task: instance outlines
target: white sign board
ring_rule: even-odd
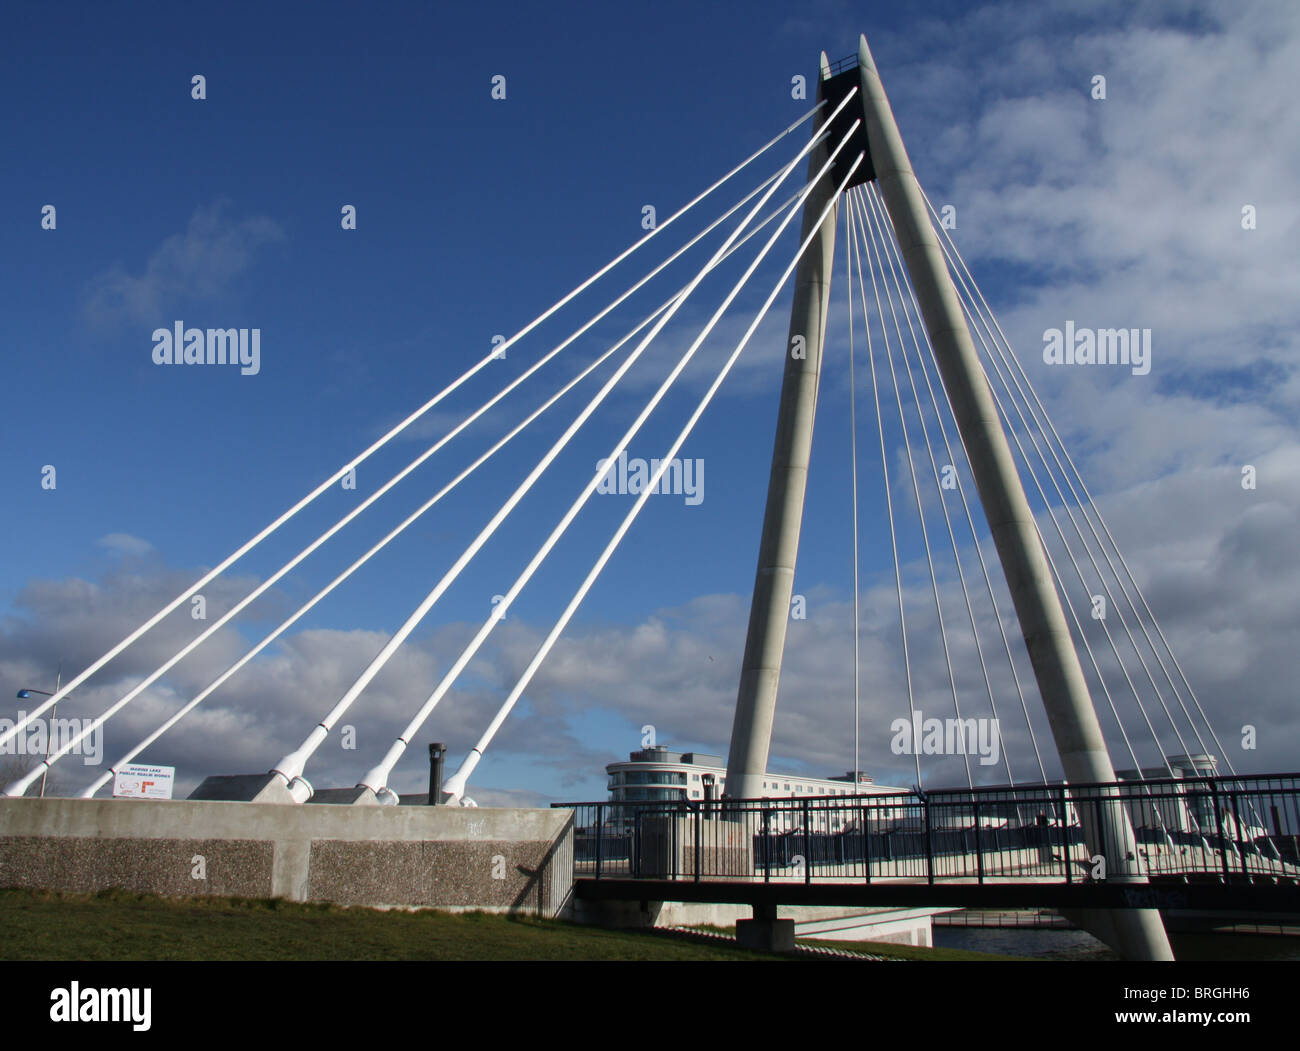
[[[113,792],[114,797],[172,799],[175,768],[167,766],[132,765],[125,765],[115,773]]]

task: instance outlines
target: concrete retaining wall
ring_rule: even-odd
[[[569,909],[573,879],[573,814],[568,810],[411,807],[293,806],[238,802],[0,798],[0,886],[87,892],[113,887],[170,895],[228,895],[377,906],[420,906],[454,910],[518,911],[554,917]]]

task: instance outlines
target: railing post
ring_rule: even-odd
[[[934,857],[932,833],[931,808],[928,800],[924,795],[920,796],[924,819],[926,847],[927,875],[927,881],[931,886],[934,882]]]
[[[639,806],[634,809],[633,839],[631,846],[631,853],[636,862],[630,866],[633,878],[639,878],[641,874],[642,850],[642,823],[643,809]]]
[[[762,833],[764,872],[764,882],[769,884],[771,872],[770,825],[770,807],[765,804],[762,809]]]
[[[596,815],[596,821],[597,825],[596,836],[595,880],[601,879],[602,861],[602,846],[603,816],[604,804],[597,804]]]
[[[809,801],[805,798],[802,803],[802,815],[803,819],[805,848],[804,853],[804,863],[805,885],[811,884],[811,877],[812,863],[810,806]]]
[[[694,882],[700,882],[700,862],[702,851],[702,815],[701,808],[697,806],[693,814],[694,826],[694,847],[695,859]]]
[[[977,865],[978,883],[982,885],[985,879],[980,830],[978,798],[972,793],[972,806],[974,822],[974,833]]]
[[[860,825],[863,844],[863,853],[865,876],[865,882],[870,885],[871,877],[870,869],[871,861],[869,831],[866,814],[866,806],[860,807],[861,821]]]
[[[1062,856],[1066,877],[1067,885],[1072,884],[1072,877],[1071,840],[1069,835],[1068,818],[1068,806],[1065,787],[1060,789],[1060,819],[1062,850]]]
[[[1223,828],[1222,817],[1218,795],[1216,778],[1211,777],[1209,781],[1212,804],[1220,843],[1221,862],[1225,883],[1230,882],[1230,872],[1227,857],[1227,841]]]
[[[1249,883],[1250,875],[1247,859],[1247,852],[1244,846],[1242,835],[1242,828],[1238,802],[1239,791],[1234,789],[1229,791],[1235,828],[1234,840],[1237,844],[1241,860],[1243,874]]]

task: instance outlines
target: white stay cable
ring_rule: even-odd
[[[37,776],[75,748],[78,743],[129,703],[332,537],[505,397],[669,265],[711,232],[778,176],[774,174],[674,253],[493,396],[301,551],[104,712],[55,754],[46,756],[38,769],[27,774],[6,787],[5,795],[22,796]],[[660,309],[666,309],[671,303],[671,298]],[[653,315],[641,324],[649,324]]]
[[[1064,511],[1070,518],[1082,542],[1083,536],[1069,509],[1068,504],[1034,435],[1034,428],[1026,419],[1024,413],[1012,392],[1011,383],[1004,374],[997,358],[990,349],[981,329],[982,317],[977,319],[972,308],[973,301],[965,287],[965,282],[961,280],[961,300],[972,331],[977,336],[1007,395],[1026,435],[1034,449],[1039,462],[1057,491]],[[1073,567],[1081,585],[1087,594],[1091,594],[1086,578],[1034,467],[1032,461],[1012,423],[1012,416],[1006,409],[990,381],[990,389],[999,410],[1028,470],[1041,497],[1066,554]],[[1154,727],[1147,713],[1136,685],[1120,657],[1118,647],[1103,618],[1099,623],[1116,659],[1117,664],[1133,695],[1140,713],[1158,752],[1171,777],[1173,772]],[[1118,712],[1114,708],[1100,665],[1096,661],[1079,620],[1075,618],[1077,628],[1093,662],[1096,673],[1119,721]],[[1057,585],[1061,593],[1064,605],[1073,609],[1068,597],[1069,593],[1064,578],[1057,576]],[[1055,564],[1044,540],[1043,548],[1055,573]],[[1134,755],[1135,766],[1141,770],[1141,764]],[[1091,558],[1091,551],[1084,545]]]
[[[1059,570],[1035,517],[1034,527],[1063,607],[1075,629],[1077,641],[1082,643],[1135,767],[1141,769],[1140,764],[1099,663],[1073,605],[1069,600],[1064,576]],[[1073,555],[1065,541],[1065,535],[1030,458],[1021,441],[1018,432],[1012,425],[1012,418],[1003,405],[995,387],[986,374],[985,378],[1006,432],[1015,444],[1023,463],[1064,546],[1065,552],[1073,560]],[[959,290],[959,296],[972,334],[984,344],[984,337]],[[1075,561],[1076,572],[1082,577],[1081,571]],[[984,345],[986,355],[989,349]]]
[[[950,543],[961,591],[967,612],[977,656],[996,727],[1001,726],[995,694],[984,653],[951,517],[923,408],[905,344],[899,335],[901,354],[920,423],[927,453],[935,480],[936,491]],[[942,414],[925,366],[920,343],[903,290],[905,283],[910,292],[910,282],[900,281],[899,272],[903,266],[900,254],[895,267],[896,243],[886,210],[874,193],[868,193],[862,210],[869,222],[873,216],[880,242],[885,246],[891,279],[909,330],[909,336],[927,386],[937,422],[943,427]],[[1016,783],[1007,748],[1000,747],[1001,754],[1010,784]],[[956,464],[944,429],[943,436],[950,464],[955,474]]]
[[[868,352],[876,420],[877,424],[892,553],[900,622],[900,637],[908,705],[913,726],[917,723],[905,613],[904,592],[901,581],[901,561],[899,555],[888,458],[884,432],[883,413],[881,409],[879,383],[877,378],[869,312],[863,277],[862,250],[856,231],[857,224],[853,224],[854,234],[851,238]],[[923,783],[920,764],[920,748],[913,747],[917,791],[921,790]],[[877,295],[877,314],[882,334],[887,337]],[[851,278],[848,291],[852,294]]]
[[[820,139],[814,138],[806,145],[755,205],[674,303],[659,319],[647,335],[516,489],[483,529],[324,718],[311,732],[298,749],[286,755],[271,771],[288,785],[295,801],[305,802],[312,793],[311,786],[301,776],[306,763],[326,738],[335,723],[351,706],[436,602],[563,449],[705,277],[712,265],[716,265],[788,175]],[[852,98],[852,91],[836,109],[836,113]]]
[[[813,115],[824,103],[819,104],[688,203],[645,235],[501,344],[496,345],[490,353],[343,466],[131,633],[72,679],[8,730],[0,734],[0,749],[32,722],[161,621],[259,543],[427,412],[523,337],[721,186]]]
[[[945,236],[948,245],[945,247],[945,254],[955,260],[954,271],[957,271],[959,265],[961,271],[964,271],[973,288],[973,294],[969,294],[973,308],[980,313],[981,321],[987,329],[990,322],[984,320],[984,312],[986,311],[994,329],[996,328],[997,336],[994,336],[992,329],[988,330],[994,346],[997,346],[999,354],[1014,376],[1017,371],[1024,384],[1023,390],[1019,380],[1015,383],[1036,423],[1041,415],[1040,429],[1062,475],[1134,616],[1150,650],[1154,656],[1203,752],[1209,753],[1196,721],[1188,710],[1178,686],[1164,662],[1159,649],[1147,629],[1143,615],[1129,594],[1123,578],[1112,562],[1105,543],[1097,533],[1087,509],[1090,507],[1108,540],[1110,546],[1132,585],[1146,612],[1146,618],[1149,618],[1183,679],[1183,683],[1201,714],[1207,729],[1222,753],[1222,747],[1214,736],[1214,732],[1183,673],[1170,646],[1144,597],[1134,576],[1088,489],[1080,471],[1070,455],[1023,367],[1012,350],[1004,332],[971,274],[946,229]],[[1148,668],[1147,675],[1152,678],[1152,685],[1164,706],[1163,697]],[[1071,480],[1071,472],[1077,480],[1083,495],[1082,499]],[[1057,447],[1071,470],[1067,472],[1057,453]],[[1024,392],[1026,388],[1037,406],[1037,413]],[[974,295],[978,295],[983,310],[974,302]],[[1175,730],[1186,752],[1185,742],[1183,742],[1175,723]],[[1232,770],[1230,758],[1228,759],[1229,769]]]
[[[617,529],[480,738],[456,772],[444,785],[443,790],[448,802],[460,801],[469,779],[495,735],[536,673],[621,541],[659,483],[770,308],[775,299],[843,193],[844,188],[864,158],[860,153],[770,293],[729,358],[724,365]]]
[[[802,208],[804,200],[824,177],[860,122],[856,121],[823,165],[716,310],[635,420],[604,459],[582,491],[486,620],[379,763],[366,774],[359,784],[387,798],[395,795],[387,785],[387,779],[411,740],[503,617],[513,601],[528,582],[584,506],[615,462],[686,367],[789,224]]]
[[[1047,783],[1047,774],[1008,636],[1000,614],[996,594],[965,489],[958,480],[957,489],[990,604],[1011,674],[1042,781]],[[918,351],[918,357],[950,463],[957,463],[949,436],[945,415],[941,409],[924,355]],[[922,323],[920,330],[932,362],[934,353],[928,333]],[[920,309],[910,282],[907,287],[915,316],[920,317]],[[940,381],[939,388],[943,393],[948,416],[953,416],[952,404],[946,389]],[[891,252],[897,257],[896,234],[890,241]],[[964,441],[958,429],[958,439],[965,451]],[[874,197],[878,197],[878,192],[874,188],[870,191]],[[888,226],[893,229],[891,219]]]
[[[931,582],[941,643],[956,717],[961,726],[960,703],[942,607],[939,587],[914,457],[901,396],[901,386],[895,369],[893,351],[884,324],[884,313],[879,304],[879,290],[875,279],[878,270],[899,344],[903,354],[903,338],[892,294],[886,280],[881,247],[875,243],[875,232],[869,221],[869,216],[859,217],[868,251],[869,270],[885,336],[886,356],[895,393],[900,425],[913,493],[916,504],[929,577]],[[970,766],[969,752],[963,747],[962,756],[969,787],[973,787],[973,778]]]
[[[112,778],[116,771],[131,761],[175,725],[249,661],[377,553],[565,395],[671,305],[681,290],[591,363],[445,486],[265,637],[208,686],[117,762],[81,795],[90,798]],[[778,212],[767,217],[732,248],[733,252],[777,218]],[[50,764],[76,745],[72,740],[59,754],[48,758]]]
[[[853,581],[853,636],[854,726],[854,792],[858,792],[860,768],[860,633],[859,560],[858,485],[855,379],[854,374],[854,329],[853,306],[850,212],[846,206],[844,215],[845,265],[848,312],[850,401],[851,480]]]

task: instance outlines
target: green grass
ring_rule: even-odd
[[[116,890],[90,895],[24,890],[0,890],[0,959],[18,961],[347,960],[601,960],[773,960],[781,957],[652,932],[607,930],[561,922],[478,913],[412,912],[233,898],[171,899]]]
[[[11,889],[0,891],[0,959],[16,961],[219,961],[539,960],[615,961],[772,960],[784,958],[666,932],[603,929],[557,921],[481,913],[387,910],[289,902],[281,899],[200,898],[173,899],[116,889],[89,894]],[[907,960],[1005,960],[1014,958],[950,949],[930,949],[892,944],[800,941],[805,944]],[[705,928],[733,936],[735,929]]]

